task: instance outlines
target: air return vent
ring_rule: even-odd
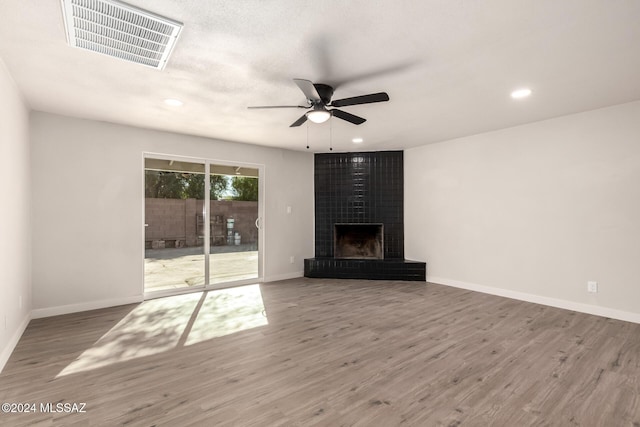
[[[61,0],[62,4],[68,43],[73,46],[136,63],[163,70],[182,28],[182,24],[174,21],[114,0]]]

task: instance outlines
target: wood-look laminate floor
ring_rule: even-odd
[[[294,279],[271,284],[147,301],[139,305],[131,305],[32,321],[0,377],[0,402],[29,403],[86,403],[86,413],[0,413],[0,426],[96,425],[167,426],[459,426],[640,426],[640,325],[598,317],[432,284],[409,282]]]

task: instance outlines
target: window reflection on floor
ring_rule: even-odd
[[[254,284],[233,288],[181,295],[145,301],[133,310],[99,340],[59,373],[57,377],[94,369],[120,362],[164,352],[177,348],[268,324],[259,284]]]

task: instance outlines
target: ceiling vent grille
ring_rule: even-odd
[[[62,4],[68,43],[73,46],[136,63],[163,70],[182,28],[182,24],[174,21],[114,0],[61,0]]]

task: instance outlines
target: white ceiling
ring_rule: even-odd
[[[312,151],[327,151],[332,132],[334,150],[371,150],[407,148],[640,99],[640,0],[507,0],[481,1],[463,0],[332,0],[312,1],[290,0],[131,0],[127,3],[184,23],[183,31],[165,70],[160,71],[67,46],[59,0],[1,0],[0,5],[0,55],[33,110],[256,144],[305,150],[308,133]],[[392,100],[386,103],[342,107],[346,110],[369,120],[360,127],[334,118],[328,123],[288,128],[305,110],[248,110],[246,106],[302,104],[304,97],[291,78],[309,79],[317,83],[339,84],[334,99],[386,91]],[[512,89],[528,85],[534,92],[530,99],[515,101],[508,96]],[[184,107],[169,107],[162,102],[166,97],[184,100]],[[352,137],[364,137],[364,144],[353,145]]]

